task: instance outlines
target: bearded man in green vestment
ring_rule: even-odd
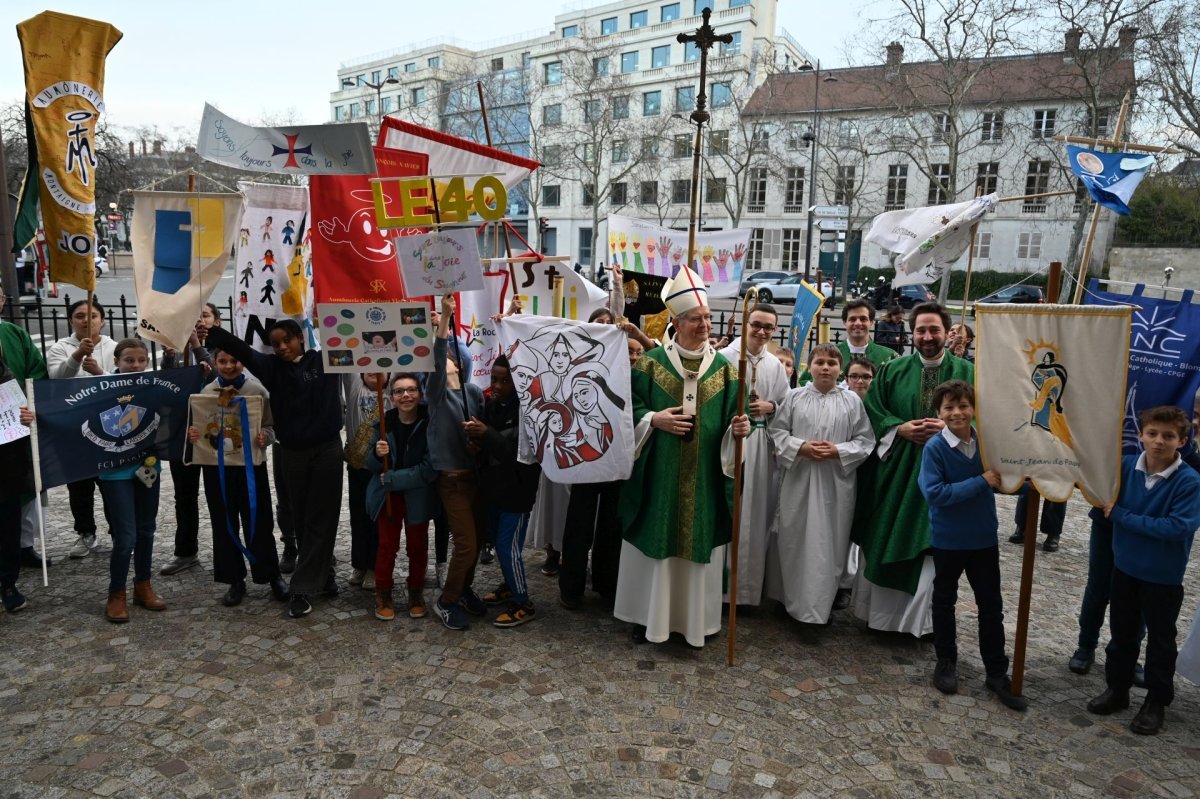
[[[854,588],[854,613],[873,629],[904,632],[919,636],[932,632],[931,610],[933,562],[927,556],[930,546],[928,508],[916,484],[925,443],[944,427],[932,403],[934,388],[950,379],[974,383],[974,365],[944,350],[951,317],[941,306],[933,302],[915,305],[910,316],[916,353],[886,361],[880,368],[866,396],[865,405],[879,443],[876,452],[858,472],[859,497],[851,537],[861,549],[860,571]]]
[[[637,456],[632,474],[622,488],[619,511],[623,538],[613,616],[634,624],[634,641],[665,642],[672,632],[681,633],[691,646],[702,647],[706,636],[720,632],[723,583],[723,548],[731,539],[732,483],[722,472],[721,442],[728,429],[741,438],[749,434],[750,424],[747,416],[735,417],[738,390],[737,368],[710,345],[711,319],[704,282],[692,269],[682,265],[676,277],[666,283],[661,294],[673,318],[676,335],[663,346],[647,351],[634,367],[630,378]]]

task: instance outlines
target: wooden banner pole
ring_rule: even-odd
[[[972,275],[974,254],[978,223],[971,227],[970,235],[970,239],[968,247],[968,259],[965,278],[965,284],[962,305],[962,310],[960,316],[960,325],[965,325],[966,312],[969,301],[969,295]]]
[[[1093,208],[1092,218],[1079,267],[1073,299],[1074,304],[1081,304],[1085,283],[1090,266],[1092,252],[1102,206],[1096,203]],[[1119,142],[1123,134],[1130,104],[1130,93],[1127,91],[1123,99],[1114,131],[1113,141]]]
[[[743,478],[742,468],[744,438],[734,437],[734,478],[732,520],[732,534],[730,546],[729,617],[729,631],[727,643],[727,665],[734,666],[736,647],[737,619],[737,593]],[[738,364],[738,385],[735,415],[739,417],[746,413],[746,403],[747,339],[747,327],[750,310],[757,303],[758,289],[752,286],[747,292],[743,302],[740,345]]]
[[[377,406],[379,414],[379,423],[380,441],[388,442],[384,406],[384,383],[388,378],[386,373],[380,373],[380,381],[377,387]],[[393,519],[392,512],[391,492],[385,492],[385,510],[388,520]],[[382,458],[383,473],[386,474],[389,469],[389,455],[385,454]]]

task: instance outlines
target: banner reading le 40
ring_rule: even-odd
[[[468,222],[473,214],[489,222],[503,219],[507,205],[507,190],[498,177],[493,175],[477,176],[451,176],[435,178],[376,178],[371,182],[378,228],[382,229],[424,227],[440,224]],[[399,196],[400,214],[394,215],[388,211],[383,182],[390,183],[393,192]],[[430,201],[430,185],[432,181],[436,188],[436,204]],[[468,179],[474,180],[468,191]]]

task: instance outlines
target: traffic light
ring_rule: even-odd
[[[538,230],[539,234],[545,234],[549,228],[549,222],[548,218],[544,217],[538,217]]]

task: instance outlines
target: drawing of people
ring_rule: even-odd
[[[604,405],[608,404],[617,413],[624,411],[625,401],[611,391],[603,374],[596,369],[589,368],[575,373],[571,380],[571,407],[574,412],[574,424],[572,430],[571,444],[582,463],[599,460],[610,447],[613,440],[613,425]]]
[[[242,247],[248,246],[250,233],[249,228],[240,228],[239,233],[239,248]]]
[[[262,234],[262,242],[269,242],[272,234],[273,219],[271,216],[267,216],[265,222],[260,227]]]
[[[289,219],[281,229],[282,243],[289,245],[293,244],[293,235],[295,231],[294,221]]]
[[[650,274],[656,274],[655,269],[655,265],[657,246],[656,239],[652,237],[648,237],[645,243],[646,261],[646,271]]]
[[[718,275],[719,282],[727,282],[729,279],[728,266],[731,253],[726,249],[722,249],[717,252],[716,259]]]
[[[709,284],[715,281],[713,266],[714,251],[712,245],[706,245],[700,254],[700,271],[705,282]]]
[[[267,279],[262,289],[262,295],[259,302],[274,306],[273,297],[275,290],[272,279]]]
[[[274,273],[274,255],[272,249],[268,249],[264,252],[263,259],[263,265],[262,269],[263,273],[267,272],[268,270]]]
[[[247,292],[242,290],[239,294],[237,313],[241,316],[246,316],[246,310],[248,303]]]
[[[1047,431],[1055,438],[1068,446],[1072,446],[1072,435],[1062,407],[1062,398],[1067,382],[1067,370],[1062,364],[1056,363],[1054,352],[1046,352],[1042,358],[1042,362],[1034,367],[1030,378],[1037,391],[1035,399],[1029,403],[1032,409],[1030,423]]]
[[[240,273],[241,277],[239,283],[248,288],[250,287],[250,279],[254,273],[253,268],[253,261],[248,261],[246,266]]]
[[[581,457],[572,445],[574,435],[571,429],[573,421],[573,414],[565,404],[551,402],[543,406],[538,423],[537,456],[539,462],[543,461],[547,446],[551,447],[551,452],[558,467],[564,469],[582,462]]]

